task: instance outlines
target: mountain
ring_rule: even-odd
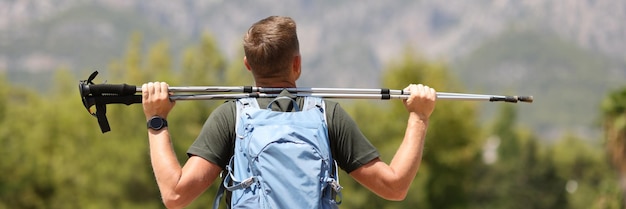
[[[208,32],[214,35],[227,55],[233,59],[240,48],[241,36],[253,22],[270,15],[284,15],[293,17],[297,21],[304,64],[304,74],[300,86],[357,87],[380,87],[379,77],[386,64],[410,47],[429,58],[449,62],[452,70],[471,92],[495,94],[534,94],[537,100],[533,105],[520,105],[521,120],[529,127],[545,133],[561,130],[592,133],[597,115],[597,104],[606,91],[622,86],[626,77],[626,24],[621,23],[626,19],[626,1],[612,0],[478,0],[468,1],[404,0],[380,1],[369,0],[357,1],[304,0],[287,2],[275,0],[248,1],[194,0],[169,1],[165,0],[6,0],[0,2],[0,71],[5,71],[14,83],[42,89],[51,82],[48,75],[60,67],[72,69],[77,75],[86,76],[92,71],[106,69],[109,62],[122,56],[133,32],[141,32],[146,45],[162,40],[169,41],[174,56],[179,55],[181,49],[194,43],[202,33]],[[493,108],[488,104],[485,113]]]
[[[536,99],[532,105],[519,105],[520,119],[524,124],[533,124],[532,128],[541,133],[559,134],[552,131],[557,127],[562,128],[567,127],[567,131],[586,136],[597,134],[597,130],[600,108],[600,101],[606,96],[604,92],[609,89],[623,87],[626,74],[623,63],[584,48],[574,43],[563,40],[553,34],[529,29],[511,29],[484,43],[479,47],[454,63],[453,67],[471,89],[476,91],[496,93],[500,92],[519,95],[533,95]]]

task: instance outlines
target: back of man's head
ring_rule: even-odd
[[[296,24],[294,20],[289,17],[274,16],[270,16],[255,23],[250,27],[243,40],[244,51],[247,61],[251,68],[253,74],[257,77],[269,78],[274,77],[281,77],[286,75],[290,69],[294,56],[299,56],[299,44],[296,29]]]

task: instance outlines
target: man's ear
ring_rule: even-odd
[[[248,71],[251,71],[251,68],[247,60],[247,58],[248,57],[244,56],[243,60],[246,67]]]
[[[296,81],[300,76],[301,74],[301,56],[299,55],[295,55],[293,59],[292,70],[295,76]]]

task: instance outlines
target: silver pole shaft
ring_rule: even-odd
[[[241,86],[188,86],[184,87],[169,87],[168,90],[173,93],[184,92],[190,93],[193,92],[218,93],[222,92],[227,93],[242,93],[240,94],[199,94],[177,95],[170,96],[174,100],[199,100],[222,99],[234,99],[246,97],[276,97],[281,91],[286,90],[298,96],[314,96],[327,98],[348,99],[407,99],[410,92],[402,90],[384,89],[348,88],[311,88],[307,87],[289,88],[273,88],[263,87]],[[501,101],[515,103],[519,101],[533,103],[533,96],[506,96],[496,95],[476,94],[437,92],[437,98],[444,100],[459,100],[482,101]],[[141,93],[141,87],[137,87],[136,91]]]
[[[311,88],[307,87],[291,88],[278,88],[256,87],[251,87],[251,92],[268,93],[278,93],[284,90],[296,93],[318,93],[317,96],[331,98],[365,98],[367,99],[380,98],[382,93],[382,89],[350,88]],[[245,90],[243,86],[227,87],[229,86],[188,86],[186,87],[169,87],[169,91],[174,93],[179,92],[238,92],[243,93]],[[504,97],[506,96],[495,95],[475,94],[459,93],[437,92],[437,96],[441,99],[462,100],[488,100],[493,97]],[[390,89],[388,95],[409,95],[410,91],[396,90]],[[204,95],[202,96],[198,95],[195,97],[208,98]],[[141,87],[137,87],[137,92],[141,92]],[[219,95],[219,97],[229,97],[225,95]],[[397,97],[404,99],[407,97]]]
[[[280,94],[253,93],[255,94],[243,93],[238,93],[236,94],[205,94],[175,95],[170,96],[170,99],[175,100],[202,100],[225,99],[236,99],[243,98],[252,97],[267,98],[276,97]],[[295,96],[310,96],[326,98],[343,99],[383,99],[382,94],[343,94],[321,93],[296,93]],[[468,96],[458,95],[450,95],[437,93],[437,99],[448,100],[459,100],[482,101],[490,101],[494,96],[480,96],[472,95]],[[410,95],[390,95],[389,99],[407,99]]]
[[[246,88],[250,89],[252,92],[269,93],[278,93],[284,90],[291,92],[298,92],[321,93],[338,93],[361,94],[376,94],[381,93],[381,89],[350,88],[312,88],[308,87],[286,88],[262,87],[255,87],[233,86],[187,86],[183,87],[170,87],[167,89],[171,92],[245,92]],[[402,94],[403,90],[389,90],[391,94]],[[136,91],[141,93],[141,87],[137,87]]]

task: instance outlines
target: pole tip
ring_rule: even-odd
[[[518,96],[518,100],[521,102],[523,102],[532,103],[534,100],[533,96]]]

